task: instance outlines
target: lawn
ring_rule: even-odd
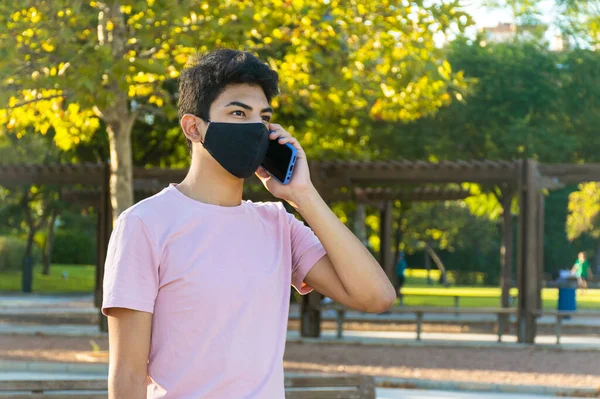
[[[41,273],[41,266],[34,269],[33,282],[33,292],[38,293],[93,293],[95,285],[95,266],[91,265],[75,265],[53,264],[50,270],[50,274],[46,276]],[[13,271],[0,272],[0,292],[21,292],[21,272]],[[66,278],[63,277],[63,272],[66,272]]]
[[[404,301],[405,306],[454,306],[454,295],[461,296],[460,307],[499,307],[500,288],[479,286],[471,287],[452,286],[447,288],[435,284],[439,276],[439,270],[432,270],[432,278],[434,284],[429,287],[426,283],[426,270],[410,270],[407,276],[407,283],[402,291],[405,296]],[[50,276],[41,275],[41,267],[34,269],[33,291],[37,293],[92,293],[95,285],[95,267],[91,265],[76,265],[52,264]],[[0,272],[0,292],[19,292],[21,288],[21,272]],[[600,289],[590,289],[585,292],[579,291],[577,296],[579,308],[600,310]],[[543,289],[542,294],[545,309],[555,309],[557,305],[558,289]],[[67,272],[68,278],[63,278],[62,272]],[[516,296],[518,290],[514,289],[510,292]]]
[[[439,270],[432,270],[431,275],[434,285],[426,285],[426,270],[412,269],[407,274],[407,281],[402,291],[405,296],[404,301],[405,306],[454,306],[454,295],[461,296],[460,307],[500,307],[500,289],[495,287],[467,287],[459,286],[443,287],[436,283],[439,278]],[[579,290],[577,295],[578,309],[600,310],[600,289],[591,289],[586,291]],[[541,291],[544,309],[556,309],[558,298],[558,289],[545,288]],[[514,287],[510,293],[516,296],[518,291]],[[436,295],[434,297],[426,295]]]

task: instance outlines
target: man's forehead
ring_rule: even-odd
[[[228,104],[229,103],[235,101],[241,102],[255,107],[265,108],[269,106],[269,104],[262,88],[258,86],[256,86],[241,84],[243,85],[232,85],[227,87],[218,97],[215,102]]]

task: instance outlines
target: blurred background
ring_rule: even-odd
[[[0,315],[0,358],[15,361],[79,361],[106,362],[106,337],[97,331],[98,316],[92,294],[98,295],[98,268],[110,219],[159,188],[134,185],[135,170],[185,169],[191,160],[177,118],[177,77],[191,55],[225,47],[253,52],[280,74],[281,95],[274,99],[275,120],[299,139],[311,161],[402,161],[434,165],[444,161],[534,161],[540,164],[591,165],[600,161],[600,0],[408,0],[398,1],[272,0],[206,1],[188,0],[56,1],[0,1]],[[395,308],[491,309],[487,315],[435,312],[423,328],[447,341],[449,334],[480,333],[493,343],[500,329],[515,339],[513,313],[502,327],[493,309],[513,307],[518,300],[518,250],[505,251],[516,244],[521,209],[509,186],[492,183],[457,182],[428,188],[462,193],[458,199],[440,195],[424,200],[409,196],[387,199],[390,226],[384,226],[381,203],[348,199],[329,201],[336,215],[355,231],[377,258],[390,253],[388,268],[400,294]],[[544,188],[540,307],[551,310],[560,309],[558,288],[550,286],[574,267],[579,252],[586,253],[590,270],[586,289],[580,285],[575,307],[589,314],[566,321],[563,333],[575,336],[571,344],[600,349],[600,295],[594,275],[600,276],[600,184],[583,181]],[[496,370],[496,377],[454,375],[451,380],[522,384],[589,389],[600,387],[600,364],[579,352],[547,352],[529,366],[522,360],[498,360],[507,354],[490,343],[485,370]],[[472,364],[381,364],[373,353],[341,358],[349,352],[332,346],[341,360],[312,365],[312,359],[289,358],[290,371],[331,371],[354,363],[383,368],[383,373],[359,369],[362,374],[432,381],[443,377],[415,375],[418,368],[469,370]],[[413,342],[417,314],[401,311],[373,319],[357,315],[342,326],[349,331],[385,331],[397,333],[399,342]],[[552,343],[562,320],[550,313],[537,330]],[[300,298],[293,295],[289,330],[301,331],[292,339],[302,340]],[[323,332],[337,330],[335,310],[322,310]],[[96,181],[97,169],[84,169],[90,163],[106,169],[106,187]],[[83,340],[66,342],[60,332],[78,330]],[[36,333],[55,337],[46,343],[23,338]],[[89,183],[64,176],[90,173]],[[479,355],[457,353],[455,360]],[[404,185],[404,190],[418,190],[413,183]],[[510,362],[525,364],[515,372]],[[501,303],[501,283],[505,290],[505,303]],[[52,316],[49,307],[61,310]]]

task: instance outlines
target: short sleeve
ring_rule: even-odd
[[[292,284],[299,293],[303,295],[310,293],[313,289],[304,282],[305,277],[312,268],[322,257],[326,255],[326,251],[312,230],[294,217],[293,215],[288,213],[288,221],[290,225],[291,244],[292,254]]]
[[[106,315],[106,309],[117,307],[153,313],[155,300],[158,292],[159,282],[159,260],[157,248],[146,225],[138,216],[125,212],[118,219],[109,241],[105,267],[105,272],[103,284],[103,297],[102,312]]]

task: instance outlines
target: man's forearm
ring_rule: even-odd
[[[147,395],[147,377],[145,373],[115,372],[110,372],[108,381],[109,399],[146,399]]]
[[[354,299],[364,304],[377,300],[382,297],[382,293],[388,293],[395,298],[395,291],[389,280],[379,264],[360,241],[333,213],[316,190],[312,190],[296,199],[297,210],[310,226],[326,250],[329,258],[348,294]]]

